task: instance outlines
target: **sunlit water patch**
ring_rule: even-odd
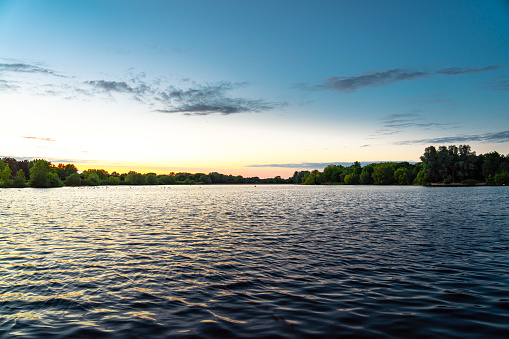
[[[7,338],[145,337],[212,338],[237,337],[386,337],[497,338],[509,336],[509,192],[506,187],[459,188],[328,186],[165,186],[40,189],[0,189],[0,336]]]

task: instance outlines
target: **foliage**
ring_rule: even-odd
[[[394,183],[395,182],[394,175],[394,164],[392,163],[380,163],[375,167],[372,175],[374,182],[374,184],[381,185],[389,185]]]
[[[504,171],[504,172],[497,174],[494,179],[495,183],[501,185],[509,185],[509,171]]]
[[[55,172],[53,172],[54,167],[52,167],[50,162],[42,159],[31,161],[30,171],[30,186],[38,188],[57,187],[62,186],[62,183]]]
[[[209,184],[213,182],[212,181],[210,177],[210,176],[203,174],[199,176],[199,181],[205,184]]]
[[[51,172],[50,174],[49,172],[49,178],[50,186],[48,187],[61,187],[64,185],[62,181],[60,180],[58,176],[55,172]]]
[[[73,164],[59,164],[55,167],[45,160],[21,161],[11,158],[3,158],[0,162],[0,187],[25,187],[27,176],[31,187],[58,187],[63,185],[62,181],[68,186],[91,185],[127,185],[222,184],[280,184],[287,183],[312,185],[336,183],[353,185],[358,184],[368,185],[372,184],[387,185],[392,184],[407,185],[411,184],[428,185],[432,183],[462,183],[473,184],[480,182],[496,185],[509,185],[509,157],[495,152],[477,156],[468,145],[452,146],[427,147],[421,157],[421,163],[413,164],[406,162],[371,163],[363,167],[359,161],[347,166],[330,164],[321,171],[295,171],[292,177],[285,179],[278,176],[271,178],[247,177],[221,174],[217,172],[205,173],[190,173],[184,172],[159,175],[155,173],[142,174],[133,171],[121,174],[114,172],[110,174],[102,169],[89,169],[80,174]]]
[[[164,185],[174,185],[176,182],[175,177],[172,175],[163,175],[159,176],[159,182]]]
[[[21,169],[19,169],[16,176],[13,181],[12,186],[12,187],[21,188],[26,187],[26,177],[24,171]]]
[[[422,185],[430,185],[431,183],[431,181],[429,175],[426,171],[422,170],[420,170],[414,182],[415,184]]]
[[[467,179],[463,181],[463,185],[464,184],[468,186],[473,186],[479,183],[479,181],[474,179]]]
[[[394,177],[396,181],[397,184],[402,185],[408,185],[410,182],[408,172],[409,171],[405,168],[398,168],[398,169],[394,171]]]
[[[77,168],[72,164],[65,164],[67,165],[62,164],[58,164],[58,166],[56,168],[56,172],[60,180],[65,181],[67,177],[78,172]]]
[[[79,174],[77,173],[73,173],[66,177],[65,182],[64,182],[66,186],[80,186],[81,184],[81,178]]]
[[[149,185],[155,185],[159,184],[159,181],[156,174],[154,173],[149,173],[145,175],[146,179],[146,183]]]
[[[121,180],[120,177],[116,176],[113,176],[113,175],[109,177],[108,182],[111,185],[119,185]]]
[[[304,182],[304,178],[311,173],[308,171],[295,171],[293,175],[290,179],[292,183],[296,184],[300,184]]]
[[[355,185],[360,183],[360,175],[353,173],[351,174],[347,174],[344,178],[344,183],[348,185]]]
[[[132,171],[126,176],[125,181],[125,183],[129,185],[145,185],[146,183],[146,178],[142,174]]]
[[[371,164],[366,166],[362,169],[359,179],[360,183],[360,184],[365,185],[373,184],[374,182],[372,175],[374,170],[375,164]]]
[[[10,171],[10,167],[5,163],[2,161],[0,161],[0,188],[5,188],[9,187],[9,185],[10,181],[9,181],[11,173]]]
[[[93,186],[98,186],[101,184],[101,180],[99,176],[95,171],[92,171],[87,174],[85,180],[88,185]]]

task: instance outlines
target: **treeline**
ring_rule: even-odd
[[[48,161],[42,159],[30,161],[18,161],[12,158],[3,158],[0,162],[0,187],[27,187],[95,186],[104,185],[151,185],[234,184],[282,184],[286,183],[316,185],[320,184],[377,185],[429,185],[433,183],[453,184],[458,183],[469,185],[480,183],[496,185],[509,185],[509,156],[502,155],[495,151],[486,154],[476,155],[469,145],[431,147],[426,148],[420,163],[397,162],[372,163],[363,167],[359,162],[354,162],[351,166],[329,165],[322,171],[296,171],[289,179],[284,179],[279,176],[272,178],[246,177],[220,174],[216,172],[191,174],[184,172],[159,175],[152,173],[143,174],[132,171],[122,174],[116,172],[110,173],[102,169],[90,169],[80,173],[73,164],[59,164],[55,166]]]
[[[280,177],[261,179],[257,177],[249,177],[226,175],[214,172],[208,174],[202,173],[190,173],[184,172],[159,175],[152,173],[141,174],[134,171],[122,174],[115,172],[109,173],[103,169],[90,169],[79,173],[74,164],[63,164],[53,165],[48,161],[41,159],[30,161],[18,161],[12,158],[3,158],[0,162],[0,187],[24,187],[28,186],[40,188],[70,186],[128,185],[167,185],[220,184],[254,184],[287,183],[288,181]]]
[[[366,185],[374,184],[381,185],[407,185],[411,184],[422,185],[429,185],[433,183],[450,184],[460,184],[473,185],[479,183],[484,183],[494,185],[500,185],[509,184],[509,156],[500,155],[497,151],[479,155],[472,151],[470,145],[450,146],[440,146],[437,150],[434,146],[426,147],[424,155],[420,157],[421,163],[411,164],[407,162],[396,162],[374,163],[362,167],[360,163],[356,162],[347,167],[335,165],[329,165],[321,172],[317,170],[311,171],[296,171],[291,179],[293,183],[313,184],[338,183],[353,185],[357,184]]]

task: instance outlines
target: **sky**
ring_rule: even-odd
[[[322,169],[328,165],[390,161],[418,161],[427,146],[468,144],[479,154],[495,151],[509,155],[509,1],[441,1],[347,1],[251,0],[183,1],[112,0],[106,1],[0,0],[0,157],[28,159],[44,158],[54,163],[73,163],[81,170],[99,168],[122,173],[133,170],[143,173],[208,172],[260,177],[291,176],[295,170]]]

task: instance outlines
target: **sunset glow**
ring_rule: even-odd
[[[438,1],[418,3],[399,1],[389,3],[336,1],[176,2],[109,1],[104,2],[23,1],[0,1],[0,112],[3,127],[0,136],[0,157],[27,159],[45,158],[53,163],[73,163],[81,170],[100,168],[124,173],[130,170],[162,174],[173,172],[211,172],[258,177],[291,176],[295,170],[322,168],[336,162],[418,161],[425,147],[432,145],[468,144],[479,153],[494,151],[509,153],[509,7],[505,1],[446,2]]]

